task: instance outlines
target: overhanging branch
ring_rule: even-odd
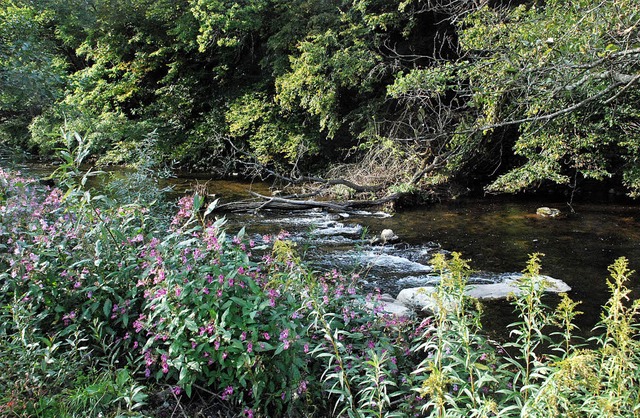
[[[507,126],[518,125],[525,123],[545,121],[553,119],[566,114],[570,113],[583,107],[589,103],[605,96],[617,88],[625,84],[626,83],[616,82],[600,92],[568,107],[554,112],[542,115],[501,122],[493,124],[481,126],[474,129],[476,131],[484,131]],[[640,76],[636,76],[631,80],[629,85],[635,83],[640,77]]]

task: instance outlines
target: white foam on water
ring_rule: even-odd
[[[344,224],[337,222],[331,222],[319,225],[312,231],[312,234],[323,235],[358,235],[362,234],[363,228],[361,225],[357,224],[350,226],[345,226]]]
[[[303,237],[304,240],[307,240],[314,245],[345,245],[354,244],[355,241],[351,238],[348,238],[341,235],[336,235],[334,236],[325,236],[313,237],[310,241],[308,236]]]
[[[296,216],[278,217],[268,217],[253,219],[252,222],[267,224],[292,225],[298,226],[303,225],[310,225],[321,224],[335,221],[341,217],[334,214],[319,212],[302,212],[294,215]]]
[[[440,280],[440,276],[428,275],[422,276],[409,276],[400,278],[396,282],[397,285],[403,287],[417,287],[422,286],[433,285],[437,284]]]
[[[428,273],[434,270],[431,266],[422,264],[397,255],[376,253],[371,251],[365,253],[361,256],[362,261],[374,266],[382,267],[401,272],[419,272]]]
[[[388,213],[380,211],[374,212],[365,211],[361,210],[357,210],[359,211],[355,211],[351,212],[351,215],[359,216],[372,217],[381,218],[385,218],[392,217],[392,215]]]

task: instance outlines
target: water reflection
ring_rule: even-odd
[[[398,214],[379,226],[392,228],[409,242],[418,243],[428,241],[438,242],[443,248],[462,252],[477,269],[491,271],[521,271],[528,258],[528,254],[539,252],[546,254],[543,260],[543,273],[567,282],[573,289],[571,297],[582,301],[581,309],[587,313],[580,322],[589,328],[598,318],[600,308],[608,298],[606,282],[607,268],[617,257],[624,256],[630,259],[632,268],[637,269],[640,261],[640,210],[639,206],[604,204],[582,204],[575,207],[576,212],[560,219],[541,218],[535,215],[536,208],[543,204],[535,202],[511,202],[505,199],[470,199],[459,202],[436,205],[431,207]],[[637,276],[630,285],[637,287]],[[556,207],[564,209],[564,203],[557,203]]]

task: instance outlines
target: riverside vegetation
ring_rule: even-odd
[[[523,292],[511,302],[519,320],[511,325],[510,341],[492,341],[481,331],[482,306],[464,296],[464,288],[471,269],[459,253],[435,256],[433,263],[442,276],[436,296],[441,309],[427,318],[399,318],[382,314],[377,294],[361,295],[356,274],[312,271],[285,234],[254,239],[242,229],[234,234],[225,231],[223,219],[209,219],[213,205],[197,195],[180,198],[173,216],[162,217],[150,201],[117,202],[86,187],[87,174],[78,170],[84,147],[71,148],[79,136],[67,135],[64,159],[57,172],[58,188],[49,188],[16,172],[0,169],[0,349],[0,415],[21,417],[128,416],[198,416],[194,404],[212,415],[256,417],[303,416],[389,417],[418,416],[447,417],[621,417],[640,416],[640,353],[637,318],[640,302],[630,300],[628,261],[621,257],[612,263],[608,283],[611,294],[591,338],[583,340],[573,324],[578,304],[565,295],[555,309],[545,306],[542,289],[533,278],[539,274],[541,255],[533,253],[519,285]]]
[[[58,132],[62,126],[88,137],[91,157],[106,165],[135,161],[135,150],[152,132],[156,139],[154,150],[165,160],[193,170],[224,175],[268,176],[290,182],[315,180],[333,195],[364,200],[388,197],[412,203],[451,191],[449,182],[492,193],[554,188],[569,193],[601,187],[640,196],[640,97],[637,86],[640,81],[640,3],[635,0],[517,0],[89,0],[0,0],[0,143],[48,156],[60,143]]]

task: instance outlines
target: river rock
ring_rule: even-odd
[[[380,298],[377,307],[376,311],[381,314],[386,314],[395,316],[400,317],[409,317],[413,315],[413,310],[405,305],[399,302],[389,294],[383,294]],[[367,302],[366,305],[369,310],[374,311],[374,302]]]
[[[465,294],[470,297],[480,300],[493,300],[506,298],[510,295],[519,295],[521,292],[517,285],[517,280],[523,276],[520,274],[514,274],[506,277],[506,279],[498,283],[467,285],[465,290]],[[429,286],[404,289],[400,292],[397,298],[397,302],[407,306],[419,309],[423,311],[436,312],[440,309],[434,297],[436,287]],[[537,276],[536,283],[544,287],[545,292],[562,293],[570,291],[571,287],[561,280],[546,276]],[[442,302],[447,310],[454,309],[456,301],[451,300],[444,300]]]
[[[518,296],[522,293],[517,286],[517,281],[523,276],[519,274],[514,274],[502,282],[498,283],[469,286],[465,293],[469,296],[481,300],[488,300],[505,298],[511,294]],[[571,287],[561,280],[542,275],[536,277],[536,284],[544,287],[544,291],[552,293],[565,293],[571,291]]]
[[[551,217],[553,218],[558,217],[561,215],[561,211],[559,209],[546,207],[541,207],[536,210],[536,214],[542,217]]]
[[[403,289],[397,296],[397,302],[403,305],[411,308],[434,313],[439,311],[438,304],[434,296],[437,288],[432,286],[420,287]],[[444,300],[442,302],[447,310],[451,310],[456,307],[456,302],[452,300]]]
[[[393,303],[395,302],[395,298],[393,298],[393,296],[387,293],[384,293],[380,295],[380,301],[388,303]]]
[[[413,311],[407,306],[396,301],[392,302],[381,302],[381,305],[380,305],[382,313],[396,316],[401,317],[408,317],[412,315]]]
[[[384,229],[380,234],[380,236],[375,238],[371,240],[371,244],[379,244],[384,245],[387,243],[396,242],[399,238],[391,229]]]

